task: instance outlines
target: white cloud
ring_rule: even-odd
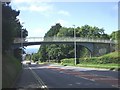
[[[35,28],[30,30],[29,28],[28,33],[28,37],[44,37],[44,36],[47,31],[46,29],[42,28]]]
[[[32,5],[30,8],[31,11],[46,11],[50,9],[50,7],[48,6],[38,6]]]
[[[70,16],[70,13],[67,11],[61,10],[57,13],[59,14],[67,16]]]
[[[52,4],[45,2],[41,2],[44,0],[13,0],[12,3],[15,7],[16,5],[16,9],[20,10],[23,11],[21,10],[26,11],[31,11],[34,12],[32,11],[44,13],[48,12],[52,12],[54,7],[53,6]]]
[[[41,6],[35,5],[32,5],[28,6],[18,7],[20,10],[29,11],[44,12],[50,11],[54,8],[52,6],[44,5],[39,5]]]

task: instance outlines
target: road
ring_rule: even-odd
[[[44,64],[40,65],[34,64],[30,64],[32,65],[24,65],[23,70],[19,76],[14,86],[16,88],[47,88],[45,89],[54,88],[118,88],[118,72],[116,71],[103,70],[99,70],[88,68],[75,67],[69,66],[65,66],[49,64]]]

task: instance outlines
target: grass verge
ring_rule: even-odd
[[[111,69],[114,68],[115,69],[120,68],[118,64],[78,64],[75,66],[84,67],[97,68],[107,69]]]
[[[73,65],[75,64],[64,63],[66,64],[62,64],[60,65],[67,66],[72,66],[81,67],[92,68],[103,69],[107,69],[111,70],[120,71],[120,64],[86,64],[88,63]]]
[[[11,88],[14,83],[15,80],[18,74],[22,67],[21,68],[21,64],[19,60],[18,60],[14,57],[12,56],[14,55],[3,55],[2,62],[2,88]]]
[[[63,59],[61,60],[61,64],[65,66],[75,66],[82,67],[97,68],[108,69],[113,70],[117,70],[118,71],[119,70],[120,72],[120,55],[119,57],[120,52],[116,51],[108,54],[106,54],[104,55],[99,57],[85,58],[77,58],[78,64],[76,65],[74,65],[74,58],[69,58]]]

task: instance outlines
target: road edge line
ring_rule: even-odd
[[[41,78],[31,69],[31,67],[28,68],[31,70],[31,71],[35,79],[37,80],[41,87],[39,88],[44,88],[45,90],[49,90],[48,89],[47,85],[45,85]]]

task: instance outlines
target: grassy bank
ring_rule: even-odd
[[[11,55],[3,55],[2,62],[2,88],[10,88],[13,84],[18,74],[21,69],[21,65],[19,60],[18,60],[14,57]]]
[[[119,57],[120,53],[120,52],[116,52],[118,51],[114,52],[98,57],[86,58],[81,58],[77,59],[77,65],[76,66],[83,67],[97,68],[101,68],[115,70],[120,70],[120,55]],[[63,59],[61,63],[62,65],[67,66],[75,66],[74,64],[74,58],[69,58],[71,59]]]

